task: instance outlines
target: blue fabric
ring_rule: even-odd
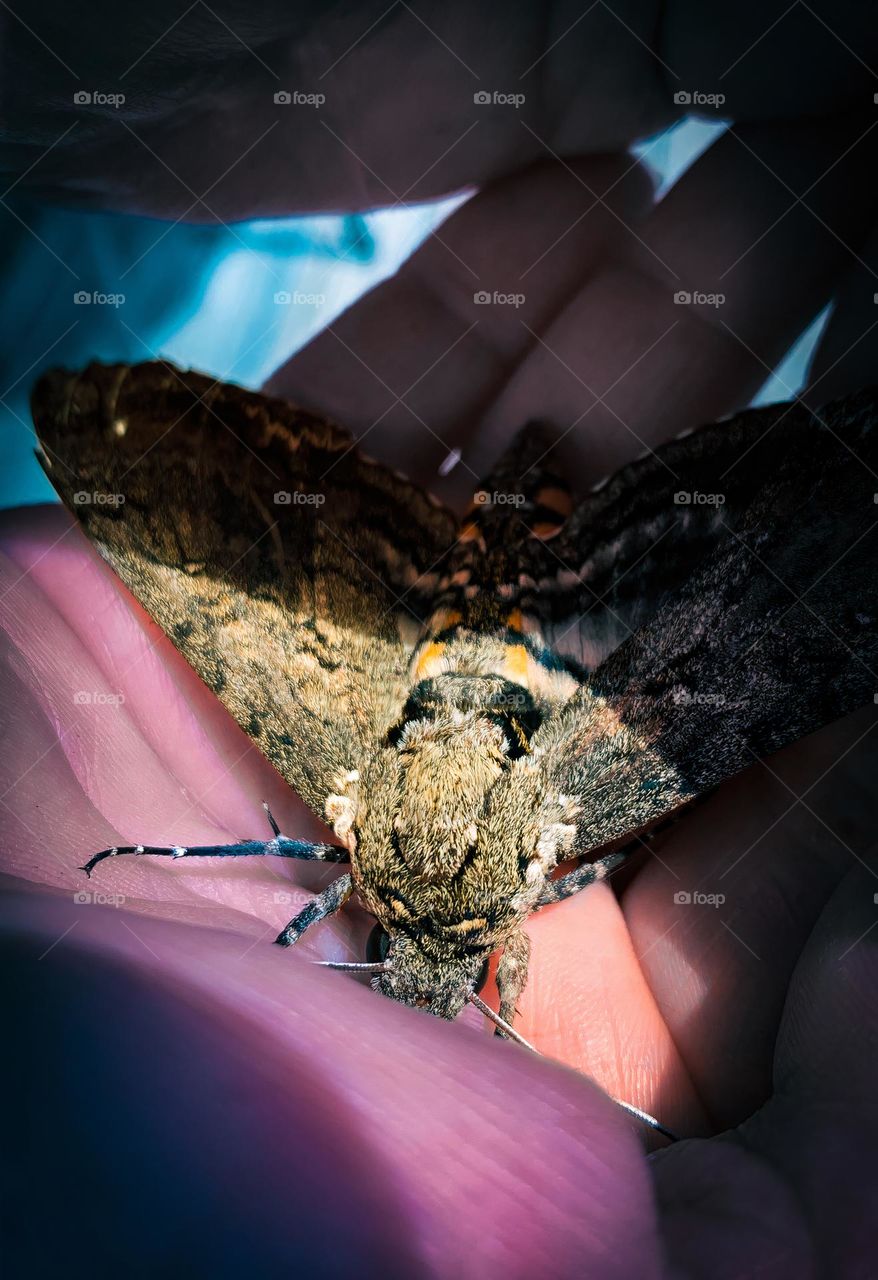
[[[12,320],[0,350],[0,507],[54,499],[54,494],[33,456],[35,442],[28,407],[29,390],[41,371],[52,366],[80,367],[92,360],[130,362],[162,357],[253,388],[365,290],[394,271],[453,203],[361,216],[325,216],[208,227],[164,223],[149,219],[75,211],[9,200],[3,215],[0,255],[5,313]]]

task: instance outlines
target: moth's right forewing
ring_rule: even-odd
[[[397,475],[362,458],[345,432],[279,401],[157,363],[131,367],[91,367],[77,378],[55,373],[42,379],[34,394],[34,416],[51,480],[101,553],[275,766],[321,817],[327,817],[327,798],[338,792],[397,712],[405,693],[409,646],[430,595],[433,567],[455,535],[455,518]]]
[[[878,688],[878,511],[874,496],[878,479],[878,399],[870,391],[829,406],[765,476],[753,501],[718,531],[715,549],[642,628],[622,643],[588,679],[559,716],[540,729],[533,740],[549,807],[559,795],[575,799],[575,854],[584,854],[655,824],[683,804],[758,760],[870,701]]]
[[[635,630],[644,625],[689,577],[716,547],[723,522],[737,521],[809,426],[811,414],[800,404],[780,404],[742,412],[726,420],[704,426],[654,449],[617,472],[580,502],[558,537],[544,545],[534,542],[529,572],[540,584],[539,607],[545,640],[589,671],[594,669]]]

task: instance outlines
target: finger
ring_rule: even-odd
[[[875,719],[870,708],[816,734],[753,768],[723,787],[716,796],[681,820],[633,879],[622,901],[633,946],[641,956],[644,978],[716,1127],[738,1124],[762,1104],[770,1092],[777,1029],[792,972],[826,900],[855,857],[862,857],[871,835],[871,796],[876,750]]]
[[[741,1276],[759,1274],[761,1280],[787,1280],[790,1276],[809,1277],[822,1274],[808,1220],[787,1180],[764,1158],[724,1135],[715,1139],[666,1147],[654,1153],[650,1164],[660,1209],[664,1244],[669,1276],[709,1274],[713,1280],[737,1280]]]
[[[773,1099],[745,1128],[744,1139],[787,1180],[809,1224],[815,1250],[827,1275],[852,1275],[861,1270],[870,1246],[874,1213],[874,1152],[878,1129],[874,1101],[875,1048],[878,1031],[876,1003],[875,890],[878,879],[872,858],[867,865],[855,864],[828,903],[795,972],[778,1037]]]
[[[526,927],[533,943],[528,984],[518,1004],[520,1015],[516,1027],[542,1053],[559,1060],[594,1079],[610,1095],[647,1111],[676,1133],[686,1136],[709,1132],[708,1120],[685,1064],[644,977],[641,958],[633,944],[619,905],[609,887],[599,885],[531,917]]]
[[[496,452],[506,424],[542,416],[571,429],[563,443],[569,465],[585,469],[584,479],[597,479],[669,436],[746,404],[799,333],[828,299],[875,219],[875,196],[865,177],[878,139],[878,130],[858,119],[797,125],[752,125],[729,131],[696,162],[625,244],[626,252],[588,280],[534,342],[500,397],[487,411],[471,464],[478,470],[484,453]]]
[[[270,948],[241,953],[240,940],[225,932],[133,917],[134,935],[107,912],[76,925],[72,907],[31,897],[7,904],[3,971],[11,978],[17,1054],[4,1056],[7,1090],[20,1101],[8,1138],[18,1162],[16,1214],[48,1272],[75,1240],[91,1253],[95,1241],[70,1230],[37,1233],[34,1181],[72,1223],[101,1214],[100,1247],[116,1259],[136,1241],[146,1274],[157,1271],[149,1260],[195,1252],[210,1275],[238,1275],[252,1263],[257,1275],[297,1269],[309,1257],[325,1275],[533,1276],[657,1277],[659,1261],[648,1177],[636,1135],[590,1083],[526,1052],[394,1004]],[[56,1049],[60,1043],[77,1045],[75,1068]],[[51,1136],[52,1161],[32,1133]],[[174,1179],[153,1176],[152,1152],[158,1169],[174,1168]],[[335,1243],[340,1211],[351,1230]]]
[[[532,331],[542,331],[602,262],[618,253],[628,225],[643,216],[651,205],[651,181],[628,155],[577,161],[569,167],[549,159],[486,188],[458,210],[392,278],[367,295],[271,377],[269,391],[319,408],[358,433],[366,449],[426,481],[440,483],[436,471],[451,450],[472,439],[484,410],[499,395],[532,344]],[[470,491],[479,477],[466,461],[459,482]]]
[[[461,498],[486,471],[516,428],[531,419],[548,419],[564,431],[558,456],[586,481],[595,479],[672,434],[745,404],[826,299],[875,217],[875,201],[866,179],[878,134],[859,118],[797,125],[744,127],[726,135],[695,163],[646,221],[620,210],[611,241],[595,236],[597,252],[580,261],[589,223],[563,237],[564,218],[546,222],[547,185],[567,194],[566,218],[600,187],[569,167],[530,171],[476,197],[441,229],[444,246],[508,296],[517,278],[528,300],[525,309],[473,306],[470,277],[459,271],[450,278],[440,245],[417,252],[399,275],[356,305],[273,378],[272,389],[323,407],[367,437],[370,450],[402,465],[441,492]],[[462,450],[461,466],[444,485],[435,472],[451,447]]]

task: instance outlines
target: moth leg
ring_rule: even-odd
[[[318,895],[285,927],[275,940],[277,944],[285,947],[290,946],[297,942],[307,928],[335,913],[347,900],[353,892],[352,874],[347,873],[336,880]]]
[[[599,881],[604,880],[619,866],[638,850],[640,846],[636,843],[596,861],[583,863],[573,871],[558,879],[546,883],[538,899],[534,910],[562,900]]]
[[[499,1013],[501,1018],[511,1026],[516,1015],[517,1002],[526,985],[530,952],[530,941],[528,935],[520,929],[507,940],[497,968],[496,980],[500,1002]],[[502,1030],[497,1028],[494,1035],[507,1039]]]
[[[215,856],[230,857],[273,855],[300,859],[333,862],[348,862],[350,858],[348,851],[340,846],[294,840],[282,835],[267,805],[264,805],[273,834],[272,841],[242,841],[225,845],[185,846],[151,846],[147,845],[119,846],[103,850],[93,856],[81,869],[89,876],[96,865],[107,858],[125,854],[159,856],[166,856],[174,858]]]

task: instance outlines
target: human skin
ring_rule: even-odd
[[[793,1276],[861,1274],[874,1207],[874,997],[874,874],[867,866],[874,756],[871,709],[829,728],[736,779],[671,832],[620,893],[600,885],[531,919],[532,969],[518,1024],[545,1058],[382,999],[347,976],[314,969],[310,959],[360,956],[368,919],[349,909],[283,953],[270,940],[309,891],[335,873],[270,859],[227,865],[121,858],[86,882],[77,867],[87,853],[117,841],[226,841],[262,831],[264,798],[290,833],[316,835],[317,825],[57,507],[10,513],[3,522],[3,699],[4,972],[14,1053],[3,1058],[11,1107],[6,1143],[16,1162],[10,1210],[22,1259],[35,1275],[80,1249],[99,1275],[124,1266],[141,1276],[190,1263],[198,1274],[262,1274],[309,1257],[320,1275],[422,1275],[553,1274],[611,1276],[688,1274]],[[642,1163],[642,1133],[590,1081],[657,1114],[688,1140]],[[675,904],[681,887],[726,895],[722,907]],[[35,1185],[59,1229],[47,1234],[31,1200]],[[110,905],[75,901],[81,890],[113,896]]]
[[[321,1275],[551,1276],[867,1276],[875,1200],[875,873],[872,868],[873,707],[743,773],[670,831],[630,875],[539,913],[528,925],[534,953],[518,1026],[544,1058],[492,1039],[471,1018],[450,1025],[380,999],[354,979],[317,970],[308,960],[360,955],[369,921],[353,909],[315,930],[290,954],[269,943],[296,908],[286,899],[324,884],[333,872],[262,860],[228,866],[120,858],[86,883],[75,867],[96,849],[127,841],[201,843],[260,834],[266,799],[289,835],[318,836],[317,825],[57,508],[7,513],[2,523],[3,750],[0,807],[5,864],[4,963],[16,1055],[6,1055],[14,1244],[33,1275],[72,1255],[90,1259],[94,1274],[275,1274],[282,1265]],[[417,197],[485,185],[408,263],[273,376],[270,389],[326,411],[368,438],[368,449],[460,502],[512,431],[533,415],[570,425],[566,459],[583,486],[676,431],[744,404],[810,317],[831,296],[838,305],[813,363],[807,395],[815,404],[865,383],[874,364],[871,126],[852,114],[860,70],[818,26],[790,64],[760,62],[760,75],[731,76],[729,109],[745,122],[701,159],[655,209],[648,177],[615,149],[672,119],[671,87],[646,76],[638,42],[621,45],[612,111],[560,92],[589,50],[566,39],[548,59],[528,122],[559,159],[504,114],[436,162],[471,121],[472,85],[433,78],[431,124],[386,74],[377,102],[362,63],[341,62],[331,125],[398,193],[414,182]],[[226,217],[364,205],[384,198],[365,165],[298,116],[292,156],[220,182],[214,210]],[[23,184],[62,196],[87,184],[91,203],[177,217],[187,200],[178,183],[143,171],[146,149],[98,116],[85,167],[62,145]],[[184,108],[166,107],[163,125],[125,118],[196,192],[206,187],[197,84]],[[643,1159],[644,1136],[601,1091],[646,1107],[688,1140]],[[366,44],[375,65],[413,65],[411,35],[393,19]],[[503,88],[535,36],[517,23],[479,82]],[[685,57],[693,86],[708,85],[717,49],[689,16]],[[173,33],[140,83],[154,89],[175,76]],[[473,307],[473,288],[514,292],[527,295],[521,308]],[[675,307],[679,287],[726,294],[723,309]],[[230,131],[215,147],[216,177],[247,145]],[[676,904],[675,892],[723,893],[722,906]],[[74,902],[80,889],[124,896],[116,907]],[[87,54],[97,84],[107,47],[97,30]],[[486,42],[469,31],[453,42],[469,63]],[[464,459],[444,482],[435,468],[454,445]],[[423,44],[456,79],[455,62],[428,36]],[[228,87],[247,120],[246,74]],[[195,60],[228,56],[207,40]],[[859,33],[841,28],[845,43],[867,53]],[[586,61],[579,79],[588,87],[601,68]],[[343,39],[327,25],[321,48]]]

